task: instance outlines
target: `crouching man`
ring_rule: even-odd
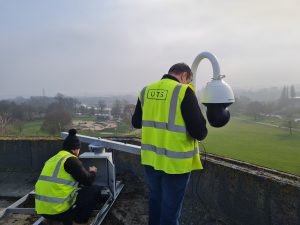
[[[44,166],[39,178],[35,186],[35,207],[37,214],[42,215],[50,224],[53,222],[60,222],[66,225],[87,224],[93,209],[101,196],[101,187],[91,184],[94,182],[97,170],[95,166],[90,167],[88,172],[84,167],[80,160],[77,158],[79,154],[81,143],[76,135],[77,131],[72,128],[63,143],[63,149],[47,161]]]

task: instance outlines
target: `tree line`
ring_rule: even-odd
[[[46,132],[50,134],[55,134],[59,130],[66,128],[66,126],[70,125],[72,121],[72,117],[74,114],[76,106],[79,102],[74,98],[66,97],[61,94],[57,94],[54,98],[42,96],[36,97],[32,97],[29,99],[18,103],[13,101],[5,100],[0,101],[0,134],[4,135],[9,127],[13,126],[18,129],[21,133],[25,123],[36,120],[43,120],[41,130]]]
[[[88,107],[83,104],[76,98],[68,97],[59,93],[54,97],[48,97],[44,96],[32,97],[28,99],[17,99],[14,101],[4,100],[0,101],[0,135],[5,135],[10,127],[14,127],[21,134],[26,122],[38,120],[42,120],[41,131],[53,135],[67,129],[71,126],[73,120],[76,115],[83,115],[92,116],[96,119],[111,119],[104,116],[110,115],[116,121],[121,121],[131,127],[131,117],[135,109],[135,105],[130,103],[125,99],[115,99],[114,102],[108,102],[102,99],[98,100],[97,104]],[[230,111],[232,115],[245,115],[252,116],[255,121],[265,116],[272,116],[281,117],[284,126],[289,127],[291,133],[295,123],[294,118],[300,118],[300,99],[293,101],[297,94],[294,86],[283,86],[279,99],[272,101],[262,101],[252,100],[246,96],[236,96],[236,102],[230,106]]]
[[[280,119],[282,127],[288,127],[291,135],[292,133],[292,129],[298,124],[299,127],[299,122],[295,121],[296,118],[300,118],[300,98],[296,98],[296,91],[293,85],[291,86],[283,86],[280,96],[277,100],[271,101],[262,101],[252,100],[246,96],[236,96],[236,101],[230,108],[230,112],[234,115],[241,115],[239,114],[245,115],[252,116],[255,121],[257,121],[263,117],[274,117]]]
[[[106,101],[100,99],[97,104],[98,105],[88,107],[81,103],[78,99],[64,96],[65,95],[59,93],[54,97],[47,97],[43,96],[33,97],[29,99],[16,99],[15,101],[7,100],[0,100],[0,135],[4,135],[8,133],[9,128],[14,127],[21,135],[25,123],[30,121],[43,120],[40,130],[46,133],[54,135],[71,127],[73,119],[76,115],[89,116],[93,116],[96,120],[101,118],[100,115],[104,113],[107,108],[111,116],[115,120],[121,120],[129,126],[131,123],[131,118],[135,105],[130,103],[126,100],[117,99],[109,105]]]

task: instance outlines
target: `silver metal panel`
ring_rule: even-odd
[[[35,208],[7,208],[6,211],[6,213],[10,213],[21,214],[35,214]]]
[[[32,224],[34,225],[38,225],[42,223],[40,222],[43,222],[45,220],[44,217],[40,217],[35,223]]]
[[[109,211],[109,210],[120,193],[124,186],[124,184],[122,184],[119,182],[116,183],[116,188],[115,197],[112,196],[109,198],[108,199],[101,209],[97,215],[95,219],[90,225],[100,225],[103,221],[105,217]]]
[[[82,135],[77,135],[77,136],[80,140],[82,142],[95,145],[100,145],[106,147],[104,148],[109,148],[133,154],[140,155],[141,148],[140,147],[140,146],[122,143],[122,142],[113,141],[105,139],[98,138]],[[61,136],[62,138],[66,138],[68,135],[68,133],[66,132],[61,132]]]
[[[103,152],[100,154],[96,154],[92,152],[87,152],[80,155],[79,157],[83,164],[88,171],[90,166],[97,166],[97,171],[95,184],[108,188],[107,195],[110,190],[111,195],[99,211],[95,219],[90,225],[100,225],[105,217],[124,186],[120,181],[116,182],[115,167],[112,158],[112,153],[108,152]],[[104,139],[97,138],[81,135],[77,135],[81,142],[90,144],[95,147],[102,146],[105,148],[110,148],[112,149],[139,155],[140,153],[140,146],[133,145]],[[28,199],[32,195],[34,195],[34,190],[17,201],[0,213],[0,219],[4,214],[9,213],[30,214],[35,213],[35,208],[16,208]],[[45,218],[41,217],[32,225],[39,225]],[[60,136],[63,138],[67,137],[68,133],[63,131]]]
[[[94,166],[98,167],[97,168],[97,170],[95,184],[101,186],[109,186],[109,171],[108,162],[111,162],[112,160],[112,153],[95,154],[91,152],[88,152],[81,154],[79,157],[83,164],[86,169],[89,170],[89,167]]]
[[[114,199],[116,198],[116,181],[115,172],[115,168],[114,164],[110,161],[108,161],[108,184],[111,192]]]
[[[0,213],[0,218],[2,218],[7,212],[8,214],[10,210],[11,211],[15,209],[20,205],[26,201],[31,195],[34,195],[34,191],[31,191],[31,192],[27,194],[21,198],[19,199],[15,202],[2,211]]]

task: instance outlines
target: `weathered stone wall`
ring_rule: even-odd
[[[228,159],[212,156],[208,156],[205,168],[205,170],[196,172],[193,175],[194,182],[190,184],[188,196],[193,200],[196,192],[196,199],[200,204],[204,203],[206,208],[213,216],[226,224],[245,224],[249,225],[268,224],[276,225],[285,224],[293,225],[300,224],[300,181],[298,177],[258,167]]]
[[[7,172],[5,171],[14,172],[40,172],[43,166],[45,161],[58,152],[62,147],[63,140],[58,138],[56,139],[30,139],[20,140],[16,139],[4,140],[0,140],[0,172]],[[87,151],[87,145],[83,144],[82,152]]]
[[[248,164],[213,156],[208,156],[205,165],[205,170],[193,172],[191,177],[182,212],[182,224],[194,224],[199,225],[202,220],[201,224],[254,225],[280,224],[289,225],[295,225],[300,224],[300,182],[299,177],[257,167]],[[9,172],[27,173],[32,172],[36,173],[40,171],[44,162],[50,157],[60,150],[62,144],[62,140],[58,139],[56,140],[0,140],[0,173]],[[143,172],[143,168],[140,164],[140,156],[116,151],[113,151],[113,156],[115,161],[117,174],[121,174],[126,172],[133,173],[144,180]],[[2,185],[7,182],[0,177],[0,194],[2,191]],[[83,145],[82,152],[87,151],[87,146]]]
[[[275,224],[282,225],[300,225],[300,177],[256,166],[246,163],[226,158],[208,155],[203,162],[205,169],[201,171],[193,171],[185,199],[182,216],[182,222],[185,224],[198,224],[197,221],[203,222],[203,217],[207,217],[205,222],[214,224],[259,225]],[[116,152],[115,157],[116,164],[120,171],[128,170],[133,172],[140,177],[143,177],[143,169],[140,163],[140,157],[132,154]],[[137,142],[128,142],[134,144],[140,144]],[[121,141],[126,143],[126,139]]]
[[[62,145],[62,139],[57,138],[53,139],[36,139],[26,139],[22,140],[18,139],[8,139],[0,139],[0,197],[20,197],[28,193],[34,189],[34,186],[41,171],[45,161],[57,153],[61,149]],[[87,147],[84,143],[82,151],[86,151]]]
[[[228,159],[208,155],[205,164],[205,169],[201,171],[193,171],[186,195],[181,218],[182,224],[192,224],[247,225],[300,225],[300,178],[298,177],[273,171]],[[143,169],[140,164],[140,156],[118,152],[114,154],[117,167],[117,171],[130,171],[143,178]]]

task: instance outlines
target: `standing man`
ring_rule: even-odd
[[[172,66],[168,72],[157,82],[145,87],[140,93],[132,120],[132,125],[136,128],[142,128],[141,161],[144,166],[150,192],[149,201],[149,225],[179,225],[179,221],[180,213],[185,192],[189,179],[192,170],[198,170],[203,168],[200,159],[198,144],[198,140],[202,140],[207,136],[206,122],[199,107],[195,94],[190,85],[193,75],[189,66],[184,63],[179,63]]]
[[[70,129],[69,134],[63,142],[63,150],[60,151],[46,162],[39,178],[35,186],[35,208],[37,212],[48,220],[50,224],[53,221],[61,222],[65,225],[87,224],[87,223],[92,211],[99,199],[101,194],[101,187],[92,184],[95,179],[97,168],[94,166],[90,167],[88,171],[84,168],[80,160],[77,158],[80,152],[81,143],[76,135],[77,131],[74,129]]]

